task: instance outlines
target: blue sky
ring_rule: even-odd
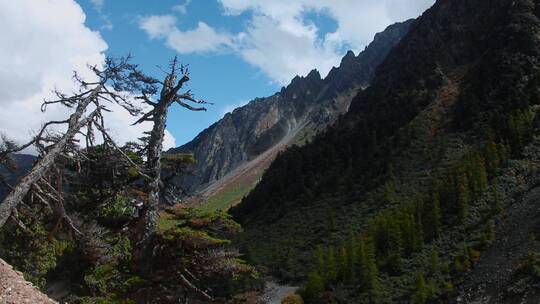
[[[227,45],[213,49],[183,50],[187,47],[175,48],[162,39],[152,39],[143,25],[148,18],[166,16],[174,18],[174,25],[181,33],[196,29],[201,22],[224,36],[235,36],[248,30],[253,24],[253,18],[260,16],[270,16],[269,20],[277,25],[288,22],[272,15],[274,8],[255,3],[259,1],[220,1],[206,0],[190,1],[168,0],[153,1],[139,0],[78,0],[87,16],[87,25],[92,29],[99,31],[108,45],[107,54],[117,56],[129,52],[135,56],[135,61],[149,73],[159,77],[161,73],[156,65],[165,66],[171,57],[179,53],[181,61],[190,65],[192,76],[190,87],[201,98],[216,103],[206,112],[193,113],[179,108],[172,109],[169,120],[168,129],[176,139],[177,144],[182,144],[190,140],[202,130],[220,118],[227,111],[256,97],[267,96],[280,89],[295,73],[306,74],[312,68],[323,69],[323,75],[333,65],[337,65],[340,56],[350,49],[359,49],[368,42],[374,32],[359,33],[360,41],[350,41],[344,39],[334,46],[327,56],[331,62],[322,68],[315,57],[311,67],[289,71],[284,71],[284,75],[280,75],[242,57],[236,47]],[[338,21],[323,4],[309,8],[292,8],[294,21],[316,33],[313,44],[320,44],[320,49],[326,49],[324,38],[338,29]],[[422,10],[429,1],[417,1]],[[378,30],[387,25],[384,22],[373,27]],[[414,9],[410,14],[415,17],[419,11]],[[284,44],[280,46],[286,51],[288,45]],[[386,20],[387,23],[398,20]],[[299,27],[298,32],[304,30]]]
[[[190,140],[205,128],[220,118],[229,106],[244,103],[256,96],[263,96],[271,94],[278,88],[277,84],[272,82],[255,68],[246,63],[239,57],[229,52],[225,52],[218,54],[179,54],[181,62],[190,65],[191,79],[189,86],[198,97],[214,103],[206,112],[191,112],[176,106],[170,112],[168,123],[168,130],[175,136],[177,144],[182,144]],[[168,0],[152,1],[130,1],[128,6],[125,1],[106,1],[99,12],[90,1],[78,1],[87,15],[87,25],[94,30],[99,30],[103,38],[108,44],[107,54],[113,56],[120,56],[130,52],[134,57],[134,62],[138,63],[144,71],[157,77],[163,77],[162,73],[156,66],[166,67],[168,62],[178,52],[167,47],[160,41],[152,40],[138,25],[138,20],[144,16],[171,13],[172,9],[179,1]],[[218,5],[213,1],[202,0],[191,3],[188,8],[188,14],[179,16],[178,21],[179,26],[190,28],[196,26],[198,21],[202,20],[218,27],[225,27],[235,29],[240,29],[241,23],[246,21],[244,17],[237,18],[222,16]],[[111,23],[112,29],[105,28]]]
[[[103,7],[98,7],[90,1],[78,1],[87,15],[87,25],[92,29],[99,31],[108,45],[107,55],[120,56],[129,52],[134,56],[134,60],[148,73],[158,77],[163,75],[155,65],[167,66],[167,61],[179,52],[166,46],[160,41],[151,39],[138,25],[140,18],[151,15],[173,14],[177,16],[177,27],[182,28],[195,28],[200,20],[216,28],[224,28],[233,32],[240,32],[249,21],[251,13],[247,12],[237,16],[224,15],[222,7],[215,0],[192,1],[186,8],[186,15],[174,10],[174,6],[182,2],[171,0],[150,1],[130,0],[128,6],[125,1],[109,1],[104,2]],[[248,63],[231,51],[221,51],[217,53],[208,52],[179,54],[181,61],[190,65],[192,77],[189,86],[198,97],[214,103],[206,112],[191,112],[176,106],[171,112],[168,122],[168,129],[173,135],[179,145],[191,140],[201,131],[222,117],[224,113],[255,98],[270,95],[281,88],[281,83],[276,82],[256,67]],[[312,12],[308,17],[319,26],[319,34],[323,35],[337,27],[335,21],[322,14]]]
[[[201,131],[222,117],[224,113],[257,97],[269,96],[285,85],[296,75],[305,75],[315,67],[324,77],[332,66],[338,66],[342,56],[350,49],[358,53],[372,40],[373,35],[392,23],[416,17],[433,4],[433,0],[155,0],[19,0],[0,2],[0,26],[5,30],[0,40],[0,81],[5,84],[0,90],[0,131],[19,141],[25,141],[45,120],[64,117],[70,112],[66,109],[50,109],[46,114],[39,111],[41,101],[49,96],[52,88],[59,88],[66,91],[75,89],[69,78],[74,70],[82,72],[87,64],[99,64],[105,56],[121,56],[130,53],[145,72],[159,78],[164,77],[158,66],[167,66],[168,61],[177,53],[182,63],[190,65],[191,77],[189,87],[198,97],[214,103],[206,112],[191,112],[178,107],[172,108],[168,121],[166,147],[180,145],[192,139]],[[120,143],[137,138],[147,126],[139,128],[128,127],[133,118],[120,111],[114,110],[109,120],[109,128]]]

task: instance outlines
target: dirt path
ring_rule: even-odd
[[[20,304],[24,303],[35,304],[50,304],[57,303],[49,298],[38,290],[38,289],[24,279],[22,273],[14,270],[11,266],[1,259],[0,260],[0,304]]]
[[[260,302],[266,304],[281,304],[281,300],[287,295],[295,292],[298,288],[296,287],[283,285],[270,281],[266,283],[264,294],[260,297]]]

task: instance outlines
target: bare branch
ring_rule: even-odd
[[[203,107],[194,107],[184,102],[179,99],[175,101],[179,104],[179,105],[192,111],[207,111],[207,109]]]
[[[120,147],[118,147],[114,141],[107,132],[101,125],[97,124],[96,125],[96,126],[100,131],[108,140],[107,139],[107,144],[109,144],[113,146],[124,158],[128,163],[136,169],[140,175],[146,178],[150,179],[150,177],[144,173],[142,169],[135,163],[133,161]]]
[[[205,299],[209,301],[213,301],[213,297],[212,297],[204,291],[200,289],[197,287],[192,283],[181,273],[179,273],[179,276],[182,282],[187,287],[193,291],[204,297]]]
[[[139,124],[145,121],[151,121],[153,118],[153,116],[156,112],[156,110],[154,109],[150,111],[142,116],[142,117],[132,124],[133,125]]]

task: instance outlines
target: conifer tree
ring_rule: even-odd
[[[337,269],[335,255],[334,248],[331,246],[329,246],[326,256],[326,271],[325,278],[324,278],[327,283],[334,283],[337,278]]]
[[[327,212],[328,218],[327,217],[329,231],[332,232],[336,230],[336,215],[335,210],[331,207],[329,207]]]
[[[318,245],[315,251],[314,258],[315,256],[316,269],[315,271],[322,277],[324,277],[326,272],[325,268],[325,264],[324,253],[322,246]]]
[[[431,275],[437,275],[440,271],[441,270],[440,261],[437,251],[434,249],[432,249],[430,255],[430,271]]]
[[[403,214],[401,229],[401,241],[403,245],[404,252],[406,256],[410,256],[414,252],[419,249],[422,245],[423,233],[421,226],[416,220],[414,215],[406,213]]]
[[[424,274],[421,272],[417,275],[415,286],[415,290],[411,298],[411,303],[414,304],[423,304],[427,302],[430,296],[429,288],[427,286],[425,280]]]
[[[394,180],[389,180],[384,184],[383,189],[383,196],[382,201],[386,204],[393,204],[397,203],[398,199],[396,195],[395,190]]]
[[[496,178],[493,182],[492,187],[493,203],[493,207],[492,209],[494,214],[500,214],[503,210],[503,202],[501,194],[499,190],[499,185],[498,178]]]
[[[484,230],[482,234],[481,241],[483,246],[486,247],[490,244],[495,237],[495,225],[492,219],[488,220],[484,228]]]
[[[325,290],[324,281],[322,277],[316,272],[313,272],[308,275],[308,279],[306,284],[302,293],[302,297],[307,301],[316,301],[321,295],[324,291]]]
[[[439,236],[441,228],[442,216],[440,206],[439,195],[437,192],[433,191],[431,195],[427,197],[423,205],[422,220],[423,230],[426,241],[429,241]]]
[[[470,196],[468,187],[467,183],[467,179],[465,175],[463,175],[459,178],[457,186],[457,203],[458,213],[460,217],[461,220],[463,220],[468,216],[469,208],[469,198]]]
[[[468,247],[464,242],[462,250],[462,266],[466,269],[470,268],[471,264],[471,262],[470,251]]]
[[[484,153],[486,160],[486,169],[489,177],[494,177],[500,165],[500,161],[497,144],[495,142],[492,135],[489,135],[484,148]]]
[[[380,290],[379,273],[375,257],[374,250],[372,246],[368,246],[367,255],[367,265],[366,270],[367,268],[366,284],[365,289],[368,295],[369,303],[376,304],[374,303],[379,303],[380,299]]]
[[[365,290],[368,284],[369,278],[369,271],[368,266],[369,268],[368,254],[364,238],[360,235],[358,242],[357,256],[357,260],[356,271],[359,284],[363,291]]]
[[[339,251],[339,268],[338,275],[339,279],[341,282],[345,282],[347,278],[348,268],[347,270],[348,264],[348,253],[345,245],[342,244]]]
[[[485,160],[481,158],[478,154],[479,153],[475,153],[474,160],[473,175],[475,187],[476,195],[479,195],[487,189],[488,185],[488,181],[486,169]]]
[[[356,252],[356,238],[353,232],[349,230],[349,234],[346,247],[347,253],[347,262],[345,276],[345,283],[350,284],[354,283],[355,277]]]

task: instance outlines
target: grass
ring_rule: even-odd
[[[204,212],[221,211],[226,211],[231,207],[235,205],[241,201],[243,197],[251,191],[255,185],[255,183],[238,181],[228,185],[216,193],[205,202],[198,207],[197,208]],[[166,211],[162,211],[157,223],[158,231],[165,231],[178,226],[181,222],[172,214]]]
[[[180,222],[180,220],[174,218],[174,215],[167,212],[161,212],[157,223],[158,229],[158,231],[164,231],[172,228],[177,226]]]
[[[207,211],[215,211],[219,210],[224,211],[228,210],[228,209],[241,201],[243,197],[249,193],[254,186],[253,184],[249,183],[235,183],[230,185],[219,191],[213,196],[208,199],[208,201],[201,205],[200,208]]]

